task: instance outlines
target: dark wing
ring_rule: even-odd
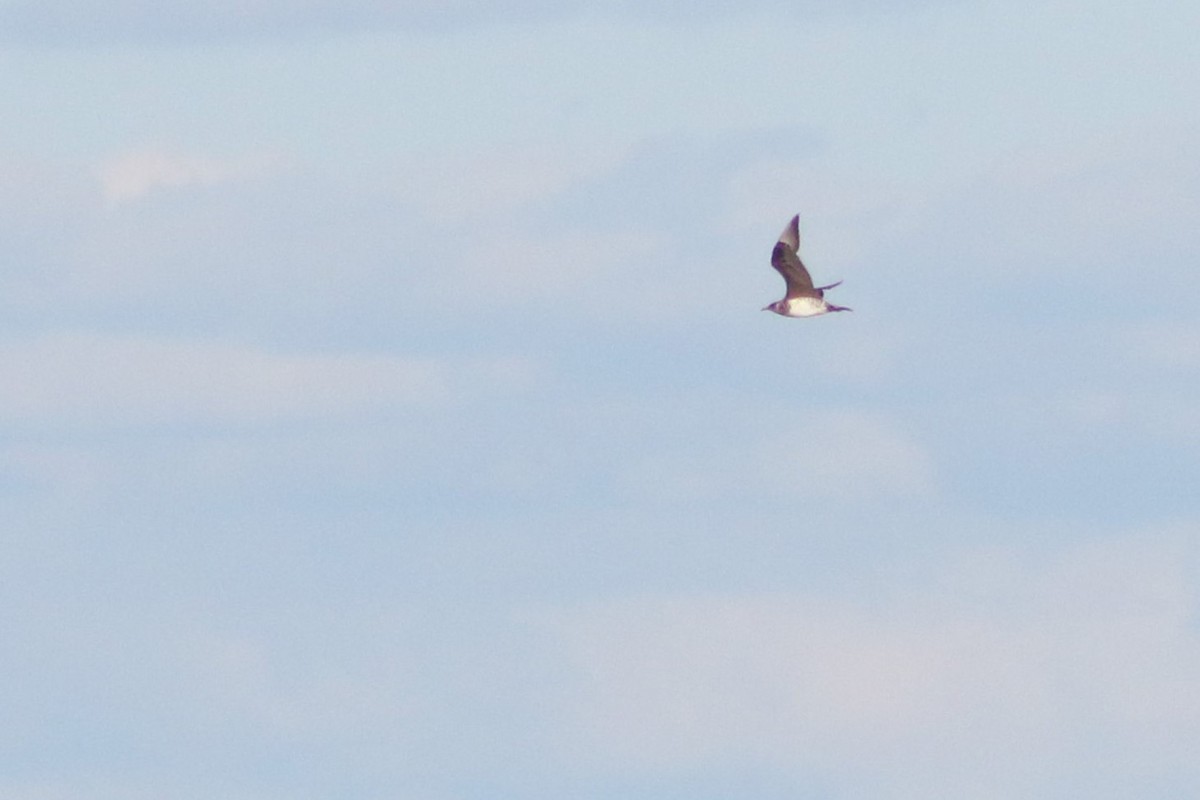
[[[787,299],[799,296],[818,296],[814,290],[814,285],[810,275],[798,256],[799,240],[798,215],[793,218],[780,236],[773,250],[771,261],[772,265],[785,279],[787,289],[786,294]]]

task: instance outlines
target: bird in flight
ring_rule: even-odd
[[[786,293],[783,299],[762,308],[786,317],[808,317],[821,315],[830,312],[851,311],[852,309],[831,304],[824,300],[824,292],[841,284],[841,280],[823,287],[814,287],[811,276],[798,256],[799,242],[798,215],[793,217],[775,244],[771,259],[772,266],[782,275],[786,283]]]

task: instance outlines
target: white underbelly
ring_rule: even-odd
[[[827,312],[827,306],[824,300],[820,298],[803,296],[790,299],[787,303],[787,316],[796,317],[808,317],[823,314]]]

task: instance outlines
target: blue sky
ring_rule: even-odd
[[[633,800],[1193,797],[1200,789],[1200,490],[1200,317],[1200,164],[1195,3],[947,0],[907,3],[477,3],[0,1],[0,254],[0,800],[376,798],[626,798]],[[855,313],[798,321],[759,312],[783,290],[768,262],[774,238],[799,211],[805,262]]]

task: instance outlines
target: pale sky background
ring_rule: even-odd
[[[1192,798],[1200,795],[1200,9],[1193,0],[914,0],[581,3],[366,0],[0,0],[0,772],[0,800],[609,800],[839,800]],[[775,237],[799,211],[805,262],[856,313],[793,321],[759,311],[783,292],[768,259]]]

